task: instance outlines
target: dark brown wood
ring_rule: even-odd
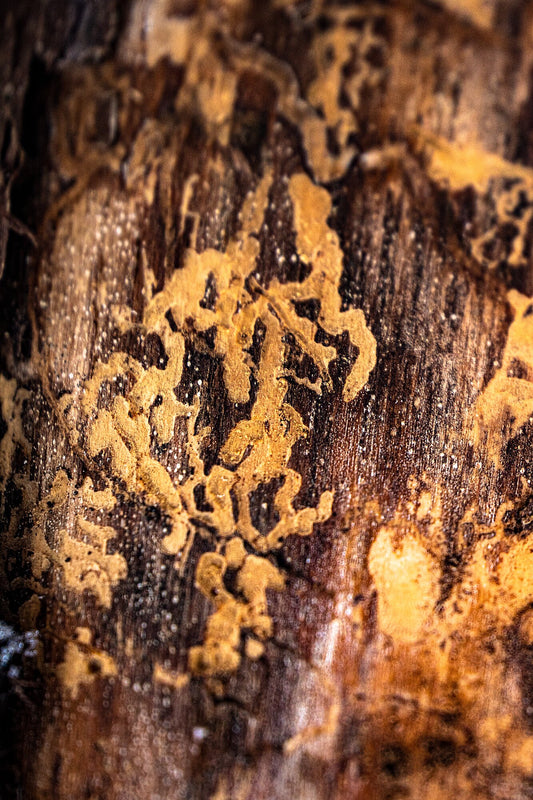
[[[0,33],[2,180],[0,185],[1,373],[0,477],[2,526],[0,660],[4,796],[43,800],[179,800],[466,798],[524,800],[533,796],[533,557],[531,547],[533,400],[533,169],[531,96],[533,7],[529,2],[186,2],[8,3]]]

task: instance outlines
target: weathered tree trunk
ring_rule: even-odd
[[[2,181],[0,188],[1,352],[0,488],[2,495],[1,707],[4,718],[2,796],[34,800],[190,800],[450,798],[533,798],[533,143],[533,4],[526,2],[373,3],[269,0],[134,0],[130,3],[50,1],[6,5],[0,30]]]

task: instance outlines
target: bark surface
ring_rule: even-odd
[[[1,761],[5,796],[42,800],[268,800],[523,799],[533,797],[533,105],[533,5],[528,2],[389,2],[135,0],[124,2],[6,3],[1,38],[0,320],[0,478],[2,525],[0,656]]]

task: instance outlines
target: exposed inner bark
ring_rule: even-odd
[[[0,706],[5,717],[0,776],[7,797],[116,800],[127,798],[317,798],[531,798],[533,754],[533,556],[531,550],[533,375],[533,166],[531,148],[531,4],[526,2],[359,3],[297,2],[49,2],[7,6],[0,58],[1,81],[0,286],[0,481],[2,521],[0,657]]]

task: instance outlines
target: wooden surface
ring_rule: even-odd
[[[359,3],[283,2],[49,2],[7,4],[0,34],[2,178],[0,246],[6,262],[0,285],[2,558],[1,658],[2,776],[5,796],[42,800],[182,800],[458,798],[533,798],[533,458],[533,127],[533,5],[526,2]]]

